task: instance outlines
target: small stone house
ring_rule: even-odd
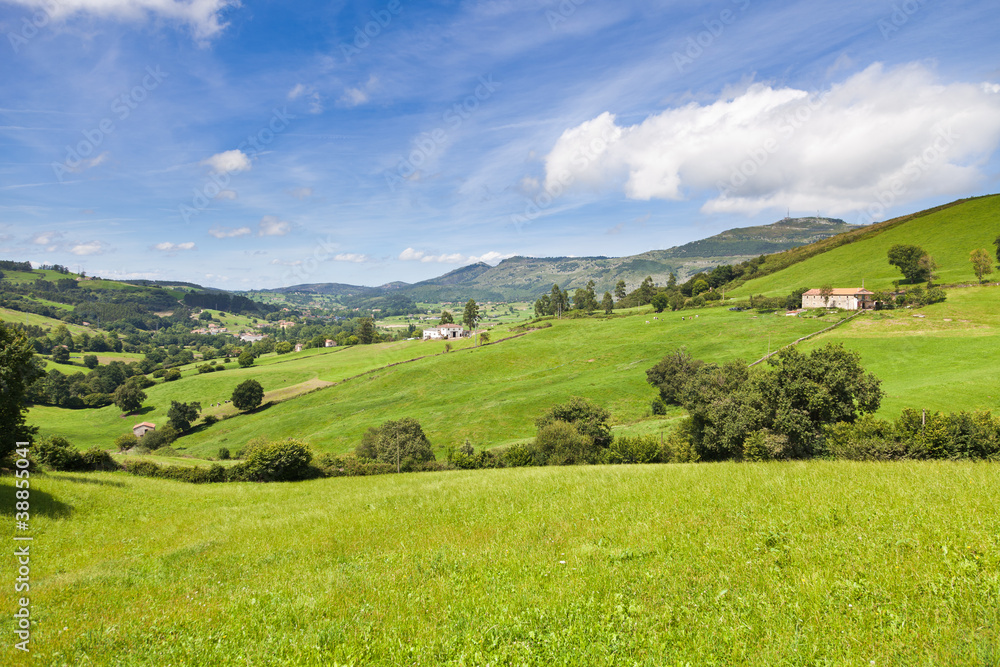
[[[140,438],[144,436],[147,432],[151,431],[155,431],[156,426],[152,423],[147,422],[143,422],[132,427],[133,432],[135,436]]]
[[[336,340],[330,339],[326,339],[324,345],[324,347],[329,348],[337,346],[337,344]]]
[[[874,293],[863,288],[833,288],[828,298],[823,297],[821,289],[811,289],[802,294],[802,305],[803,309],[818,308],[838,308],[846,310],[861,310],[874,308]]]

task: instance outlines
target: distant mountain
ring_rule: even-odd
[[[585,286],[590,279],[595,282],[597,292],[612,291],[619,280],[624,280],[629,290],[638,286],[646,276],[651,276],[656,283],[663,284],[673,272],[681,281],[701,270],[727,263],[735,263],[764,254],[769,254],[808,244],[857,228],[839,219],[816,217],[783,219],[770,225],[731,229],[711,237],[664,250],[656,250],[625,257],[554,257],[548,258],[514,257],[501,261],[495,268],[483,263],[470,264],[433,279],[410,284],[396,282],[378,287],[364,287],[331,283],[299,285],[269,291],[288,293],[326,294],[341,297],[374,297],[390,293],[423,302],[463,301],[470,298],[484,301],[533,300],[556,284],[569,290]]]

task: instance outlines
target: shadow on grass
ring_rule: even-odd
[[[30,492],[29,503],[29,513],[31,517],[43,516],[54,519],[69,518],[73,512],[73,507],[54,498],[51,494],[32,488]],[[13,517],[17,511],[15,507],[16,499],[13,487],[7,492],[0,494],[0,515]]]
[[[89,478],[91,477],[64,474],[60,474],[58,479],[62,481],[66,481],[74,483],[97,485],[119,487],[124,487],[127,485],[123,482]]]

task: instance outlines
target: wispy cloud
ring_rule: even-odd
[[[195,250],[197,245],[193,242],[185,242],[177,244],[170,242],[161,242],[151,247],[158,251],[172,253],[179,251]]]
[[[245,227],[232,228],[219,226],[211,229],[207,232],[212,236],[219,239],[229,238],[233,238],[252,235],[253,231],[248,227],[244,226]]]
[[[275,216],[267,215],[262,218],[258,226],[258,236],[286,236],[291,230],[291,223],[281,220]]]

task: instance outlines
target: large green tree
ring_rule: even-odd
[[[473,299],[469,299],[465,305],[463,313],[463,324],[470,330],[475,329],[476,323],[479,316],[479,308],[477,304]]]
[[[183,432],[188,430],[193,422],[198,418],[201,407],[200,402],[182,403],[184,402],[171,401],[171,405],[167,415],[169,424],[178,431]]]
[[[453,314],[447,310],[442,310],[440,317],[439,326],[442,325],[454,323]]]
[[[24,400],[26,388],[43,374],[38,365],[32,363],[34,349],[28,337],[21,333],[0,323],[0,458],[4,457],[14,450],[17,442],[30,442],[29,438],[37,432],[37,428],[26,424],[25,419],[26,408]]]
[[[370,344],[376,341],[376,332],[373,319],[370,317],[365,317],[360,320],[357,336],[361,344]]]
[[[147,397],[137,384],[131,382],[127,382],[117,388],[113,395],[114,402],[123,413],[131,413],[139,410]]]
[[[624,299],[627,294],[627,287],[625,281],[621,278],[617,283],[615,287],[615,291],[614,295],[616,299],[620,301],[620,300]]]
[[[605,314],[612,314],[614,306],[614,300],[610,292],[605,291],[601,304]]]
[[[584,398],[574,397],[565,403],[553,406],[550,410],[536,420],[536,426],[540,431],[545,427],[555,422],[565,422],[571,424],[582,434],[591,438],[595,446],[606,449],[611,443],[612,439],[611,430],[608,422],[611,416],[609,411]]]
[[[252,410],[259,406],[262,402],[264,392],[261,384],[255,380],[251,379],[243,382],[235,388],[231,397],[232,404],[238,409],[242,411],[247,411]]]
[[[914,245],[894,244],[888,251],[888,262],[899,269],[909,283],[913,284],[929,280],[932,272],[932,261],[923,258],[929,257],[921,247]]]

